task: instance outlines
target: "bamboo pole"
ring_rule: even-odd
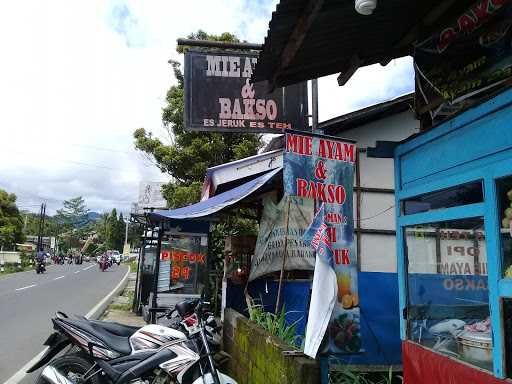
[[[279,313],[278,312],[280,301],[282,288],[282,284],[284,276],[284,272],[286,260],[287,252],[288,233],[289,221],[289,217],[290,205],[291,201],[290,196],[287,195],[287,205],[285,223],[286,221],[285,228],[285,237],[283,257],[282,265],[280,273],[280,276],[277,296],[275,310],[275,314]]]

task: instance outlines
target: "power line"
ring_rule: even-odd
[[[360,219],[360,221],[363,221],[372,219],[377,217],[387,212],[395,207],[395,205],[392,205],[386,209],[372,216]]]
[[[58,158],[50,156],[45,155],[46,158],[58,161],[65,162],[81,166],[93,167],[95,168],[109,170],[119,172],[135,173],[139,173],[139,171],[134,169],[126,169],[116,168],[87,163],[66,159]],[[3,148],[2,151],[4,151],[14,153],[20,155],[32,155],[32,154],[24,152],[16,151]]]
[[[72,146],[86,148],[99,151],[111,152],[122,153],[130,155],[133,155],[136,150],[128,151],[121,150],[108,148],[103,147],[99,147],[88,145],[82,144],[72,143],[68,145]]]

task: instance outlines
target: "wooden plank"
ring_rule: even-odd
[[[288,67],[295,57],[302,44],[307,33],[310,28],[323,4],[324,0],[309,0],[304,10],[298,20],[281,54],[278,66],[275,70],[272,82],[271,87],[275,87],[276,81],[278,79],[284,68]]]

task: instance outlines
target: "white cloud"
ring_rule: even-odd
[[[174,80],[168,59],[183,60],[175,51],[176,40],[200,29],[215,34],[229,31],[250,42],[262,42],[277,0],[258,1],[246,0],[191,0],[182,2],[163,0],[144,1],[140,0],[55,0],[51,1],[17,0],[4,5],[0,14],[0,43],[4,52],[0,65],[0,186],[19,195],[20,206],[38,205],[44,197],[52,211],[59,207],[61,201],[79,195],[83,195],[91,209],[101,211],[115,207],[126,212],[131,202],[137,200],[138,184],[141,180],[160,181],[168,179],[133,149],[132,133],[136,128],[144,127],[162,138],[165,133],[161,124],[161,112],[167,90]],[[320,116],[322,120],[391,96],[387,86],[395,85],[407,66],[399,62],[395,71],[392,63],[385,70],[397,76],[384,76],[382,69],[360,70],[346,88],[339,88],[332,77],[320,80]]]
[[[322,121],[348,113],[361,108],[385,101],[404,94],[409,93],[414,91],[414,75],[411,58],[408,57],[394,60],[384,67],[378,64],[358,69],[352,78],[342,87],[338,86],[337,79],[338,74],[329,76],[319,79],[319,119]]]

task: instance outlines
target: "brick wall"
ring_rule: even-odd
[[[282,343],[276,338],[270,335],[266,331],[237,312],[231,309],[226,309],[224,321],[224,350],[232,356],[228,366],[229,373],[240,384],[311,384],[320,383],[320,369],[317,361],[303,356],[285,356],[283,352],[293,349]]]

